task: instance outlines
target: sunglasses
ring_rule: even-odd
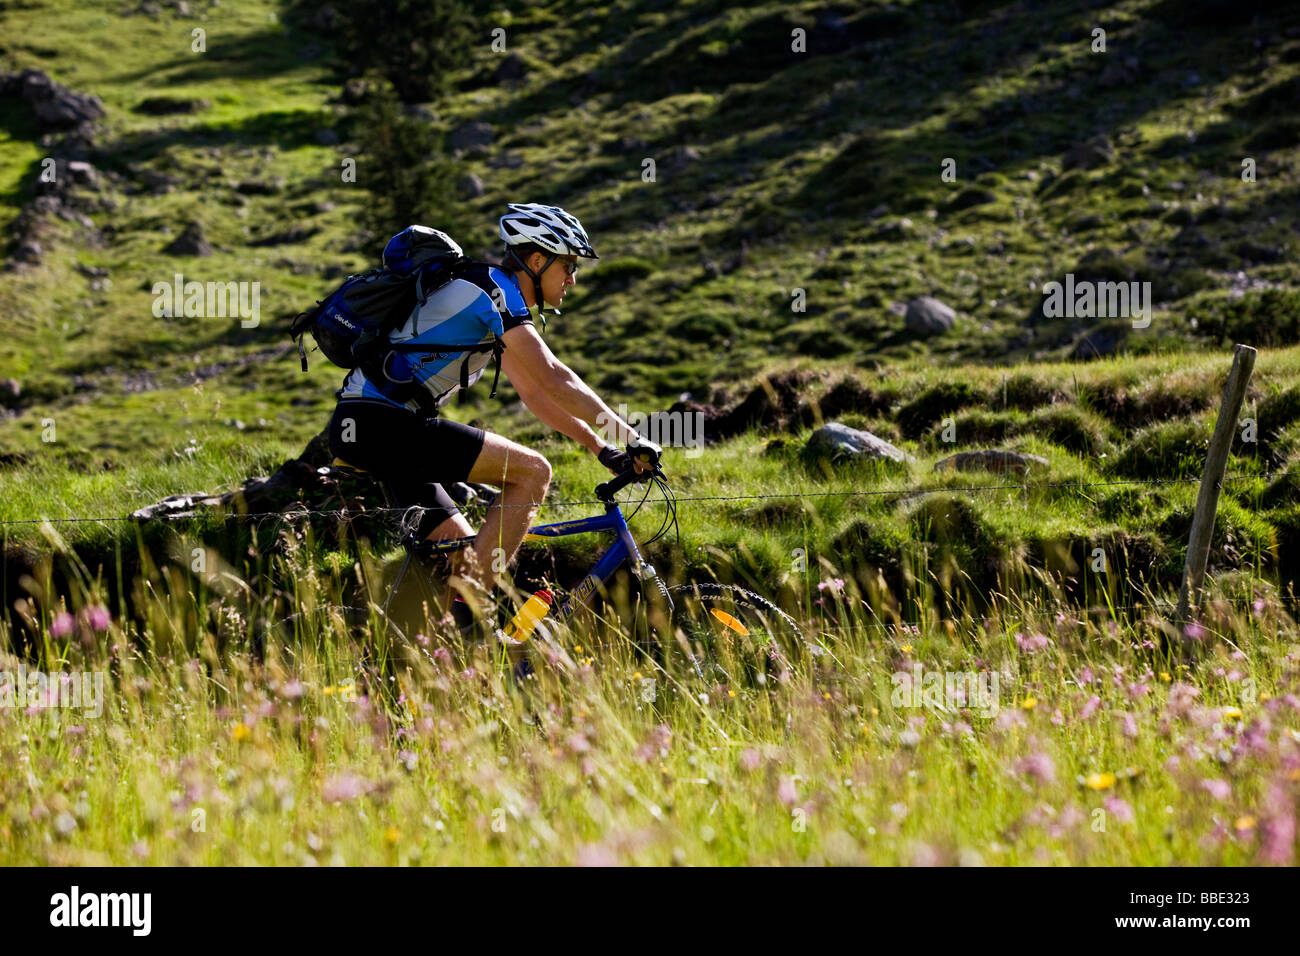
[[[560,265],[563,269],[566,275],[571,276],[575,275],[579,267],[579,263],[576,261],[570,262],[563,260],[556,260],[556,264]]]

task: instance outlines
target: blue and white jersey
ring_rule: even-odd
[[[501,335],[518,325],[531,324],[530,314],[514,278],[500,268],[477,262],[429,296],[390,337],[392,343],[468,344],[491,343],[494,335]],[[408,383],[414,377],[427,391],[426,404],[443,405],[460,386],[462,365],[468,357],[469,383],[473,385],[493,359],[491,351],[393,352],[385,364],[385,373],[392,383]],[[337,395],[340,400],[367,400],[419,411],[421,406],[414,400],[403,403],[386,395],[395,389],[391,383],[370,381],[359,367],[349,373]]]

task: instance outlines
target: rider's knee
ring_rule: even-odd
[[[539,453],[530,451],[526,454],[517,456],[511,463],[507,477],[507,481],[543,491],[548,488],[552,475],[552,469],[548,460]]]
[[[553,474],[552,467],[548,460],[543,456],[539,454],[537,457],[537,470],[536,475],[538,483],[543,487],[548,487]]]

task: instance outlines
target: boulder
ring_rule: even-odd
[[[903,240],[913,230],[913,221],[906,216],[898,219],[885,222],[874,230],[871,236],[872,240],[885,241]]]
[[[470,149],[472,147],[486,147],[492,143],[494,135],[493,127],[488,123],[481,121],[472,121],[458,126],[448,135],[448,147],[453,151]]]
[[[482,196],[485,191],[485,186],[483,180],[477,174],[469,173],[461,178],[457,184],[458,191],[463,198],[477,198]]]
[[[369,96],[369,85],[364,79],[354,78],[346,81],[343,86],[338,100],[345,105],[359,105]]]
[[[99,173],[90,163],[82,161],[71,161],[66,164],[66,172],[71,181],[81,186],[85,186],[93,189],[99,185]]]
[[[664,162],[665,167],[673,171],[681,171],[701,158],[700,150],[688,145],[678,147],[669,152]]]
[[[492,74],[494,82],[510,84],[521,82],[528,76],[528,69],[526,63],[517,53],[511,52],[504,58],[502,62]]]
[[[615,155],[632,154],[644,155],[648,147],[647,141],[638,137],[630,137],[624,136],[606,143],[603,149],[603,153]]]
[[[234,187],[237,192],[244,195],[277,195],[283,187],[285,181],[280,178],[274,178],[270,180],[243,180],[236,183]]]
[[[1107,88],[1113,88],[1131,85],[1139,77],[1139,62],[1137,58],[1132,56],[1121,59],[1117,57],[1108,57],[1108,61],[1099,78],[1100,85]]]
[[[436,124],[439,120],[439,116],[430,103],[411,103],[404,106],[404,112],[407,117],[429,124]]]
[[[805,454],[814,458],[828,458],[832,460],[890,460],[896,462],[906,462],[909,456],[894,445],[868,432],[852,428],[837,421],[825,425],[813,432],[805,446]]]
[[[211,108],[211,101],[206,99],[164,96],[156,96],[144,99],[134,107],[134,112],[146,115],[158,115],[191,114]]]
[[[43,255],[43,251],[39,243],[34,240],[27,240],[18,244],[13,255],[14,261],[25,263],[38,263]]]
[[[961,452],[937,462],[934,467],[935,472],[954,470],[965,472],[980,470],[999,473],[1025,474],[1033,468],[1048,468],[1049,462],[1045,459],[1035,455],[1003,450],[990,449]]]
[[[196,223],[190,223],[178,237],[174,240],[162,251],[166,254],[176,256],[206,257],[213,255],[213,248],[204,237],[200,226]]]
[[[1086,170],[1111,163],[1115,157],[1115,150],[1108,137],[1101,135],[1077,144],[1069,149],[1064,155],[1062,161],[1062,170],[1068,170],[1077,168]]]
[[[926,295],[913,300],[907,306],[904,321],[905,327],[914,334],[922,336],[936,335],[950,330],[955,323],[956,315],[953,309],[937,299]]]
[[[997,202],[997,194],[988,189],[980,187],[969,187],[962,190],[952,197],[944,206],[946,211],[955,212],[985,204]]]
[[[1078,360],[1086,360],[1109,356],[1117,352],[1125,340],[1126,333],[1123,327],[1114,325],[1103,325],[1090,330],[1076,342],[1070,354],[1070,358]]]
[[[73,92],[54,81],[40,70],[27,69],[19,73],[0,77],[0,92],[18,95],[34,109],[41,132],[72,129],[82,124],[92,123],[106,115],[103,103],[97,96]]]
[[[141,163],[132,163],[127,166],[128,173],[138,188],[148,191],[151,195],[161,195],[171,192],[173,188],[181,184],[183,180],[178,176],[147,167]]]

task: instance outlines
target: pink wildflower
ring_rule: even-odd
[[[1201,781],[1201,787],[1215,799],[1221,802],[1227,800],[1231,794],[1231,786],[1227,781],[1219,779],[1208,778]]]
[[[1116,820],[1122,823],[1132,823],[1135,819],[1134,811],[1128,802],[1117,796],[1110,795],[1103,802],[1103,807],[1109,815],[1113,816]]]

